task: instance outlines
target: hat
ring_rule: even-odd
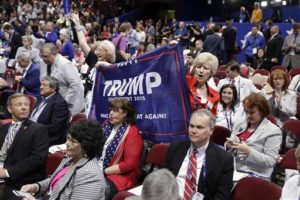
[[[56,22],[56,24],[63,24],[64,22],[64,20],[62,19],[58,19]]]

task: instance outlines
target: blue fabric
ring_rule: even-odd
[[[128,126],[128,124],[124,122],[118,128],[118,129],[116,134],[112,140],[108,145],[103,163],[103,168],[105,169],[109,164],[112,158],[116,151],[119,144],[122,139],[125,132]],[[114,125],[109,122],[109,120],[108,120],[104,123],[103,128],[103,134],[105,141],[106,141],[111,133],[114,126]]]
[[[253,55],[253,49],[255,48],[260,49],[258,48],[263,48],[264,50],[266,43],[265,45],[265,41],[264,37],[258,34],[257,33],[256,37],[253,37],[252,33],[248,38],[247,38],[245,47],[246,51],[245,49],[245,54],[250,57],[254,56]]]
[[[123,63],[113,65],[110,67],[99,67],[96,74],[93,97],[89,118],[98,120],[102,123],[108,118],[109,108],[109,100],[118,97],[128,98],[134,105],[137,115],[137,125],[142,132],[143,137],[152,141],[159,142],[170,142],[174,140],[187,138],[188,124],[190,113],[190,108],[188,100],[188,94],[185,77],[182,50],[179,44],[175,46],[165,46],[148,53],[142,55],[135,60]]]
[[[61,55],[64,56],[68,56],[67,58],[71,61],[73,60],[74,56],[74,46],[70,40],[68,40],[65,45],[64,44],[61,50]]]
[[[57,38],[58,40],[58,36],[57,32],[53,31],[47,34],[47,32],[45,38],[45,43],[51,43],[56,44]]]

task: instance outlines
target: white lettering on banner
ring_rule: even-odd
[[[145,119],[166,119],[167,118],[167,114],[165,113],[160,113],[158,114],[145,114]]]
[[[145,83],[146,93],[148,94],[152,94],[152,88],[154,88],[160,86],[161,82],[161,77],[159,73],[155,72],[150,72],[145,74],[142,74],[133,78],[126,79],[120,80],[109,80],[105,81],[104,85],[105,85],[103,93],[103,96],[124,96],[127,92],[127,95],[142,95],[144,94],[144,90],[143,83]]]

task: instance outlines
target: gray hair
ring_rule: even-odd
[[[216,119],[214,115],[212,114],[210,110],[206,109],[200,109],[195,111],[194,111],[191,116],[191,119],[194,115],[203,116],[207,116],[209,119],[209,125],[210,129],[213,129],[215,127]]]
[[[33,42],[33,40],[31,36],[29,35],[24,35],[23,37],[22,35],[22,40],[28,40],[30,43],[31,45]]]
[[[42,52],[47,49],[49,50],[52,55],[57,55],[58,53],[57,47],[52,43],[46,43],[44,44],[43,44],[40,50]]]
[[[64,28],[62,28],[59,32],[59,33],[68,39],[70,39],[70,34],[68,29]]]
[[[178,200],[179,198],[179,191],[178,184],[175,177],[169,170],[165,169],[161,169],[156,171],[155,171],[148,175],[144,181],[143,183],[142,196],[142,200],[155,200],[159,199],[168,200]]]
[[[53,89],[55,89],[56,92],[58,92],[60,87],[58,79],[52,76],[44,76],[41,81],[48,81],[49,83],[49,87]]]
[[[115,47],[113,43],[111,41],[107,40],[105,40],[97,42],[97,48],[105,49],[103,50],[105,51],[107,55],[107,59],[106,61],[110,63],[115,63]]]
[[[23,62],[21,61],[26,62],[30,63],[31,61],[31,54],[29,52],[25,51],[23,52],[17,56],[17,61],[19,62]]]
[[[203,66],[204,64],[208,67],[210,68],[211,72],[211,76],[213,76],[216,72],[219,64],[218,60],[216,56],[208,52],[203,52],[205,53],[201,53],[194,59],[193,68],[195,68],[195,66]]]

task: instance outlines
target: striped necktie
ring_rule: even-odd
[[[13,123],[10,125],[9,132],[6,136],[5,140],[2,146],[0,153],[0,155],[6,155],[7,153],[7,151],[10,147],[13,142],[14,139],[17,132],[18,124],[19,123]]]
[[[185,179],[184,199],[185,200],[190,200],[193,195],[197,190],[196,178],[197,168],[197,149],[193,149],[193,151],[190,156],[189,159],[189,163],[186,176]]]

